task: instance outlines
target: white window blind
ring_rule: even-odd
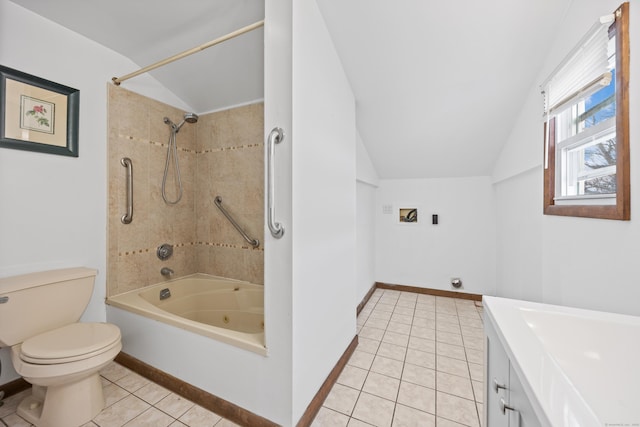
[[[552,111],[556,110],[570,102],[575,102],[575,98],[585,96],[594,91],[609,84],[611,80],[608,57],[608,28],[613,19],[613,15],[601,18],[590,30],[545,81],[541,86],[544,97],[544,109],[545,115],[549,115]]]

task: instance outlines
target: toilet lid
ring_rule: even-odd
[[[30,363],[45,364],[65,363],[84,359],[100,353],[110,347],[120,342],[121,337],[119,328],[113,324],[103,323],[75,323],[57,329],[40,334],[29,339],[22,343],[20,359]]]

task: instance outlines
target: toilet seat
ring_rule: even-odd
[[[90,358],[109,350],[113,347],[119,345],[121,337],[119,327],[106,323],[75,323],[43,333],[28,339],[21,344],[20,359],[24,362],[41,365],[48,365],[68,363]]]

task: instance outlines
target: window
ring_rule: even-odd
[[[567,58],[542,85],[545,101],[544,214],[626,220],[630,219],[628,82],[629,72],[628,3],[624,3],[613,15],[613,23],[605,17],[586,35]]]

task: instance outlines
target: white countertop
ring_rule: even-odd
[[[640,427],[640,317],[587,310],[493,297],[483,297],[486,317],[494,326],[505,349],[542,424],[555,427]]]

